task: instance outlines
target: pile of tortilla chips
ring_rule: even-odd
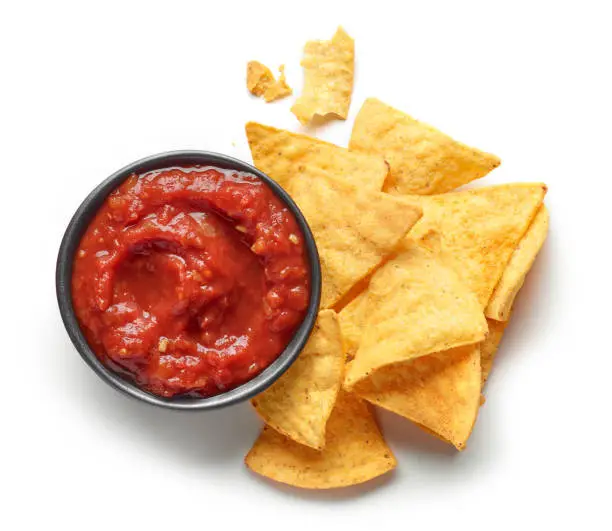
[[[397,463],[374,419],[371,404],[389,410],[460,450],[465,448],[483,401],[482,391],[511,313],[513,303],[546,237],[549,216],[543,202],[547,187],[540,183],[520,183],[455,191],[459,187],[484,176],[500,164],[499,158],[463,144],[377,99],[367,99],[356,118],[348,148],[257,123],[247,123],[246,132],[255,165],[282,185],[292,196],[309,222],[320,254],[323,282],[320,314],[311,338],[295,364],[271,387],[251,401],[266,425],[245,460],[251,470],[277,481],[304,488],[322,489],[359,484],[393,470]],[[311,47],[309,63],[317,57],[344,53],[345,34],[337,34],[334,40]],[[332,112],[342,116],[333,94],[329,108],[320,100],[324,93],[305,94],[293,110],[310,101],[315,113]]]

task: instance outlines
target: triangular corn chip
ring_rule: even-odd
[[[369,285],[365,324],[359,347],[347,373],[344,385],[349,389],[358,382],[382,367],[453,348],[482,341],[486,337],[487,326],[481,306],[475,296],[465,287],[457,274],[443,263],[439,256],[413,242],[406,245],[406,250],[380,268],[374,275]]]
[[[264,392],[252,399],[252,403],[260,416],[272,428],[299,443],[317,449],[322,449],[325,444],[325,428],[337,398],[343,376],[344,358],[341,334],[337,314],[332,310],[323,310],[319,314],[315,327],[305,348],[286,373]]]
[[[490,373],[495,355],[497,351],[507,325],[509,321],[501,322],[490,319],[487,319],[489,330],[487,337],[482,343],[480,348],[481,354],[482,380],[482,385],[484,385]]]
[[[542,205],[526,233],[514,251],[506,268],[491,297],[485,310],[485,316],[502,322],[509,319],[511,309],[516,296],[523,284],[526,276],[533,264],[547,236],[549,217],[546,207]]]
[[[407,418],[421,427],[453,445],[459,450],[463,449],[472,431],[479,410],[481,391],[480,349],[478,345],[470,345],[414,359],[408,362],[384,367],[365,380],[361,381],[354,389],[358,395],[376,405]]]
[[[302,93],[291,109],[294,114],[303,125],[309,123],[315,115],[323,117],[329,115],[342,119],[347,119],[352,94],[354,71],[354,41],[340,26],[330,41],[308,41],[304,48],[304,54],[301,64],[304,69],[304,84]]]
[[[248,122],[245,127],[254,165],[284,187],[288,186],[291,181],[298,179],[310,180],[324,174],[331,178],[345,181],[364,190],[375,191],[381,190],[388,172],[388,166],[382,157],[352,152],[345,148],[311,137],[253,122]]]
[[[321,451],[314,450],[288,439],[271,428],[266,426],[245,459],[246,465],[254,472],[276,481],[299,487],[311,489],[325,489],[348,486],[362,483],[381,475],[395,468],[397,463],[394,456],[382,437],[375,420],[367,404],[353,395],[341,391],[327,426],[327,442],[325,448]]]
[[[431,196],[411,196],[412,200],[419,203],[423,209],[423,217],[410,232],[410,239],[428,238],[432,230],[440,234],[445,255],[451,257],[467,288],[477,295],[484,310],[513,253],[537,213],[546,192],[546,186],[542,184],[517,183]]]
[[[290,181],[287,189],[305,216],[314,235],[319,253],[323,279],[321,308],[331,308],[345,294],[389,255],[411,227],[415,224],[421,214],[420,208],[409,201],[380,192],[368,192],[320,175],[312,180],[298,179]]]
[[[412,194],[427,195],[447,192],[476,179],[483,177],[500,164],[498,157],[467,146],[453,139],[429,125],[418,121],[406,114],[389,106],[374,98],[368,98],[359,112],[354,125],[349,146],[351,150],[383,156],[390,164],[389,178],[384,189],[393,194]]]

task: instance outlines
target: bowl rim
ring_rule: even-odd
[[[313,234],[303,214],[288,193],[276,182],[264,173],[246,162],[220,153],[197,150],[178,150],[155,154],[130,163],[112,174],[94,188],[81,203],[69,222],[61,242],[56,263],[56,294],[62,321],[73,344],[81,357],[98,376],[113,388],[128,396],[155,406],[178,410],[197,410],[216,409],[244,401],[267,389],[290,367],[304,347],[313,329],[319,309],[321,294],[321,269],[317,247]],[[109,194],[133,173],[139,174],[156,169],[188,165],[216,166],[225,169],[248,172],[262,180],[289,209],[295,218],[305,240],[306,253],[310,268],[310,299],[306,314],[301,324],[281,354],[264,370],[252,379],[233,389],[211,397],[203,398],[191,397],[165,398],[149,393],[103,364],[91,349],[82,332],[73,308],[71,281],[74,255],[82,237],[93,217]]]

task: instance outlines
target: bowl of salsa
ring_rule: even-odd
[[[87,364],[107,383],[127,395],[157,406],[189,410],[212,409],[243,401],[265,390],[287,370],[306,344],[318,312],[321,287],[321,272],[315,241],[304,217],[289,195],[268,176],[245,162],[220,154],[201,151],[176,151],[147,157],[120,169],[95,188],[78,208],[66,230],[59,250],[56,273],[56,289],[60,312],[71,341]]]

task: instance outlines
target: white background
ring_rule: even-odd
[[[4,530],[39,529],[332,529],[551,529],[558,525],[610,530],[610,437],[612,377],[610,251],[612,180],[611,34],[604,2],[384,1],[216,2],[56,2],[2,2],[0,10],[0,97],[1,364],[0,527]],[[357,41],[357,75],[350,118],[316,131],[319,136],[346,145],[354,117],[366,96],[377,96],[465,142],[500,155],[504,164],[481,183],[544,180],[549,186],[550,236],[522,292],[486,392],[487,400],[466,451],[459,454],[393,415],[381,414],[382,427],[400,462],[395,474],[364,487],[334,492],[311,493],[276,486],[249,473],[241,462],[260,426],[247,404],[213,413],[186,414],[159,410],[124,398],[101,382],[80,359],[61,325],[54,294],[54,261],[63,230],[80,201],[99,181],[129,162],[156,152],[184,148],[215,150],[251,160],[242,127],[249,118],[300,131],[287,99],[271,106],[248,95],[244,83],[246,61],[256,58],[273,67],[285,62],[289,84],[301,91],[300,50],[307,39],[330,37],[340,22]]]

